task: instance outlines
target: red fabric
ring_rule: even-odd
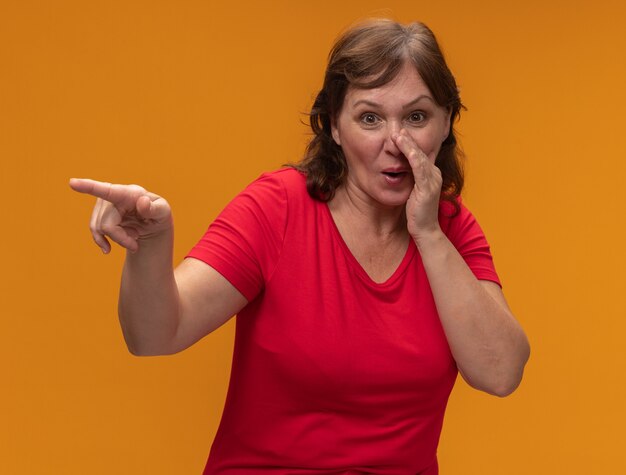
[[[222,419],[204,473],[225,475],[286,474],[360,475],[365,474],[395,475],[438,474],[436,452],[447,401],[458,372],[442,329],[421,259],[412,241],[397,271],[382,285],[372,281],[349,251],[335,225],[327,205],[311,199],[306,192],[304,177],[296,170],[286,169],[261,176],[228,205],[188,256],[205,261],[223,275],[251,301],[237,316],[235,346],[230,384]],[[453,219],[445,218],[451,206],[442,203],[441,226],[478,278],[499,282],[484,235],[468,210],[461,205],[461,214]]]

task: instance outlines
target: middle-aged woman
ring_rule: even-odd
[[[462,107],[455,82],[431,31],[420,22],[404,26],[389,20],[377,20],[358,25],[342,35],[332,49],[324,83],[310,114],[314,135],[301,164],[261,176],[231,202],[181,264],[172,269],[173,227],[170,207],[164,199],[137,186],[72,179],[72,188],[98,197],[91,221],[92,236],[105,253],[111,250],[107,236],[128,250],[123,270],[119,306],[121,326],[130,351],[138,355],[172,354],[187,348],[238,313],[231,380],[223,416],[205,470],[205,474],[438,474],[436,452],[446,404],[458,371],[472,387],[503,397],[518,387],[529,352],[528,340],[506,304],[483,232],[459,198],[463,182],[453,125]]]

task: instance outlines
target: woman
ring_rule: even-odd
[[[112,185],[88,180],[71,180],[73,189],[99,197],[91,221],[92,236],[105,253],[111,249],[107,237],[128,249],[122,277],[119,311],[124,336],[131,352],[138,355],[170,354],[183,350],[238,313],[232,375],[223,417],[204,473],[211,474],[438,474],[436,452],[446,404],[458,371],[472,387],[503,397],[519,385],[529,353],[528,341],[506,304],[482,230],[459,199],[463,183],[453,126],[462,107],[456,86],[431,30],[419,23],[403,26],[389,20],[376,20],[352,28],[337,41],[330,55],[324,83],[310,114],[314,137],[301,164],[263,175],[230,203],[183,262],[172,271],[173,228],[170,207],[164,199],[137,186]]]

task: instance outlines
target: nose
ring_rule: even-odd
[[[386,134],[384,148],[386,152],[396,157],[402,154],[392,137],[400,133],[401,128],[400,124],[393,122],[389,122],[385,132]]]

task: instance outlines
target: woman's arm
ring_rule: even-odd
[[[106,254],[110,251],[109,238],[127,250],[122,277],[118,310],[123,333],[130,352],[137,355],[157,355],[174,353],[182,350],[220,326],[247,304],[245,297],[221,275],[205,263],[192,259],[187,259],[174,271],[172,265],[173,227],[170,207],[164,199],[135,185],[116,185],[88,180],[72,180],[69,185],[75,190],[98,197],[93,213],[90,226],[94,240]]]
[[[441,230],[423,236],[416,242],[422,258],[444,330],[461,375],[472,387],[499,396],[505,396],[513,392],[521,382],[524,366],[529,357],[529,345],[523,330],[510,311],[500,287],[494,282],[478,280],[474,275],[456,249]]]
[[[420,149],[407,132],[403,131],[395,136],[394,141],[407,158],[413,170],[415,185],[406,207],[408,229],[418,248],[423,261],[441,321],[458,368],[464,378],[471,386],[498,396],[508,395],[519,385],[530,351],[527,339],[520,325],[514,318],[498,285],[492,282],[480,281],[476,278],[457,250],[440,228],[438,218],[438,212],[442,181],[441,172],[434,164],[434,158],[429,159]]]
[[[194,259],[185,259],[173,272],[172,267],[172,240],[166,235],[162,239],[141,242],[137,253],[127,252],[122,276],[118,309],[121,326],[129,351],[134,354],[144,356],[171,354],[180,352],[222,325],[247,304],[246,298],[224,277],[204,262]]]

